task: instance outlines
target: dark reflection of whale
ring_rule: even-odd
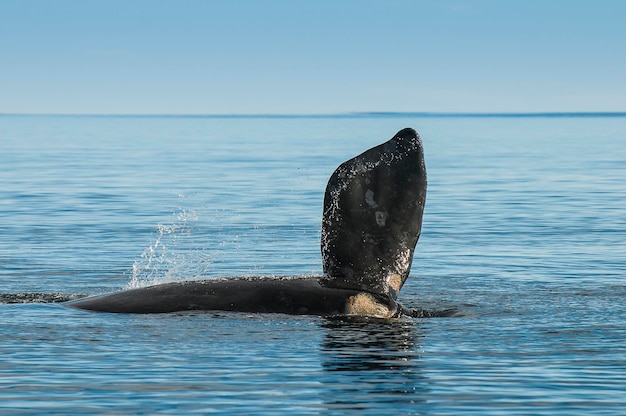
[[[170,283],[68,302],[68,307],[105,312],[142,313],[157,313],[190,310],[219,310],[300,314],[396,317],[402,314],[419,315],[402,307],[397,301],[398,294],[409,275],[415,247],[420,236],[426,193],[426,172],[422,142],[415,130],[406,127],[387,141],[341,164],[330,177],[325,193],[321,235],[321,247],[324,275],[317,278],[295,278],[259,279],[241,278]]]
[[[398,409],[398,414],[406,413],[400,409],[421,402],[430,388],[428,379],[423,375],[420,366],[420,346],[418,330],[412,321],[400,320],[368,319],[359,317],[328,319],[323,326],[325,336],[321,347],[322,367],[329,377],[321,377],[325,384],[323,401],[330,413],[350,411],[365,412],[372,414],[388,414]]]

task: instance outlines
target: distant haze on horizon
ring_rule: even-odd
[[[626,24],[626,0],[566,0],[509,2],[494,0],[447,0],[431,1],[409,0],[272,0],[208,1],[196,0],[110,0],[105,2],[85,0],[3,0],[0,4],[0,114],[340,114],[364,112],[491,113],[626,112]]]

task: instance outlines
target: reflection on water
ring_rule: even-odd
[[[322,326],[324,337],[321,347],[322,365],[325,375],[322,379],[326,388],[322,390],[329,410],[354,410],[387,413],[395,407],[424,401],[424,394],[429,391],[428,383],[420,369],[420,344],[415,321],[370,319],[362,318],[336,318],[326,320]]]

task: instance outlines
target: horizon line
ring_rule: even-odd
[[[94,117],[165,118],[348,118],[371,117],[396,117],[400,118],[407,117],[469,117],[545,117],[626,117],[626,111],[556,111],[534,112],[421,112],[399,111],[367,111],[361,112],[315,113],[212,113],[122,113],[0,113],[0,116],[82,117]]]

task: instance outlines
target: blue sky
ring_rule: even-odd
[[[0,113],[191,114],[294,114],[376,111],[463,112],[626,111],[626,1],[616,0],[435,0],[431,1],[409,0],[227,0],[221,1],[163,0],[0,0]]]

